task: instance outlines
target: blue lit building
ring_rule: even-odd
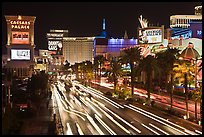
[[[120,56],[120,50],[124,48],[127,48],[132,47],[137,45],[137,39],[131,38],[132,39],[128,39],[127,33],[125,30],[124,38],[108,38],[107,35],[106,28],[105,19],[103,19],[102,27],[102,31],[100,35],[95,37],[94,42],[94,57],[98,55],[102,55],[108,58],[111,56],[117,57]]]
[[[101,55],[105,56],[107,58],[111,56],[117,57],[120,56],[120,50],[124,48],[127,48],[132,47],[137,45],[137,39],[132,38],[132,39],[125,38],[121,39],[117,38],[109,38],[111,39],[105,38],[95,38],[94,43],[94,56]]]

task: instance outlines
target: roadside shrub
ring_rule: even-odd
[[[151,101],[151,106],[154,107],[155,107],[155,101],[153,101],[155,100]]]
[[[105,93],[105,95],[110,96],[112,96],[112,93],[108,91],[108,92]]]

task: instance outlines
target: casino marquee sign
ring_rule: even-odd
[[[10,20],[11,28],[12,29],[29,29],[30,27],[30,23],[31,25],[30,21],[27,21],[23,20],[25,21],[20,21],[12,20],[11,22]]]

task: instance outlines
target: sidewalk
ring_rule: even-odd
[[[52,121],[52,112],[49,110],[52,109],[52,105],[51,101],[53,100],[45,99],[44,99],[39,107],[38,111],[36,116],[33,117],[26,120],[23,125],[21,129],[20,135],[49,135],[54,134],[49,132],[50,131],[49,127],[50,128],[53,122]],[[47,100],[49,100],[49,104],[47,107]]]

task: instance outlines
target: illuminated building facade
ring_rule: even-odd
[[[192,32],[196,30],[192,30],[192,25],[194,26],[195,24],[194,23],[196,22],[198,26],[198,22],[200,24],[202,24],[202,6],[196,6],[195,9],[195,15],[174,15],[170,16],[170,27],[173,32],[172,35],[172,39],[178,39],[182,36],[183,39],[190,38],[194,37],[192,33],[196,33],[200,34],[200,36],[202,35],[202,31],[200,30],[199,30],[195,32]]]
[[[47,74],[48,70],[48,67],[49,63],[48,58],[49,60],[50,56],[48,52],[48,50],[39,50],[39,55],[34,57],[35,64],[34,67],[35,72],[38,72],[44,70]]]
[[[95,37],[64,37],[63,40],[63,53],[64,61],[66,61],[66,60],[72,65],[76,63],[79,63],[83,61],[88,61],[86,60],[93,62],[93,53],[94,41]]]
[[[105,38],[96,38],[94,42],[94,56],[101,55],[106,56],[104,57],[109,58],[111,56],[117,57],[120,56],[120,50],[124,48],[127,48],[132,47],[137,45],[137,40],[133,38],[131,39],[126,38],[124,39],[120,39],[116,38],[118,39],[112,38],[111,39]]]
[[[5,68],[8,73],[10,72],[14,77],[14,75],[20,78],[22,78],[31,77],[34,65],[34,46],[35,48],[34,41],[34,24],[36,17],[32,16],[5,16],[7,24],[7,46],[6,44],[7,52],[7,65],[6,63],[4,70]]]
[[[48,71],[51,72],[55,72],[59,71],[64,62],[63,49],[63,37],[67,37],[68,35],[68,30],[52,30],[54,29],[50,30],[51,31],[47,33],[48,50],[48,56],[49,66]]]

